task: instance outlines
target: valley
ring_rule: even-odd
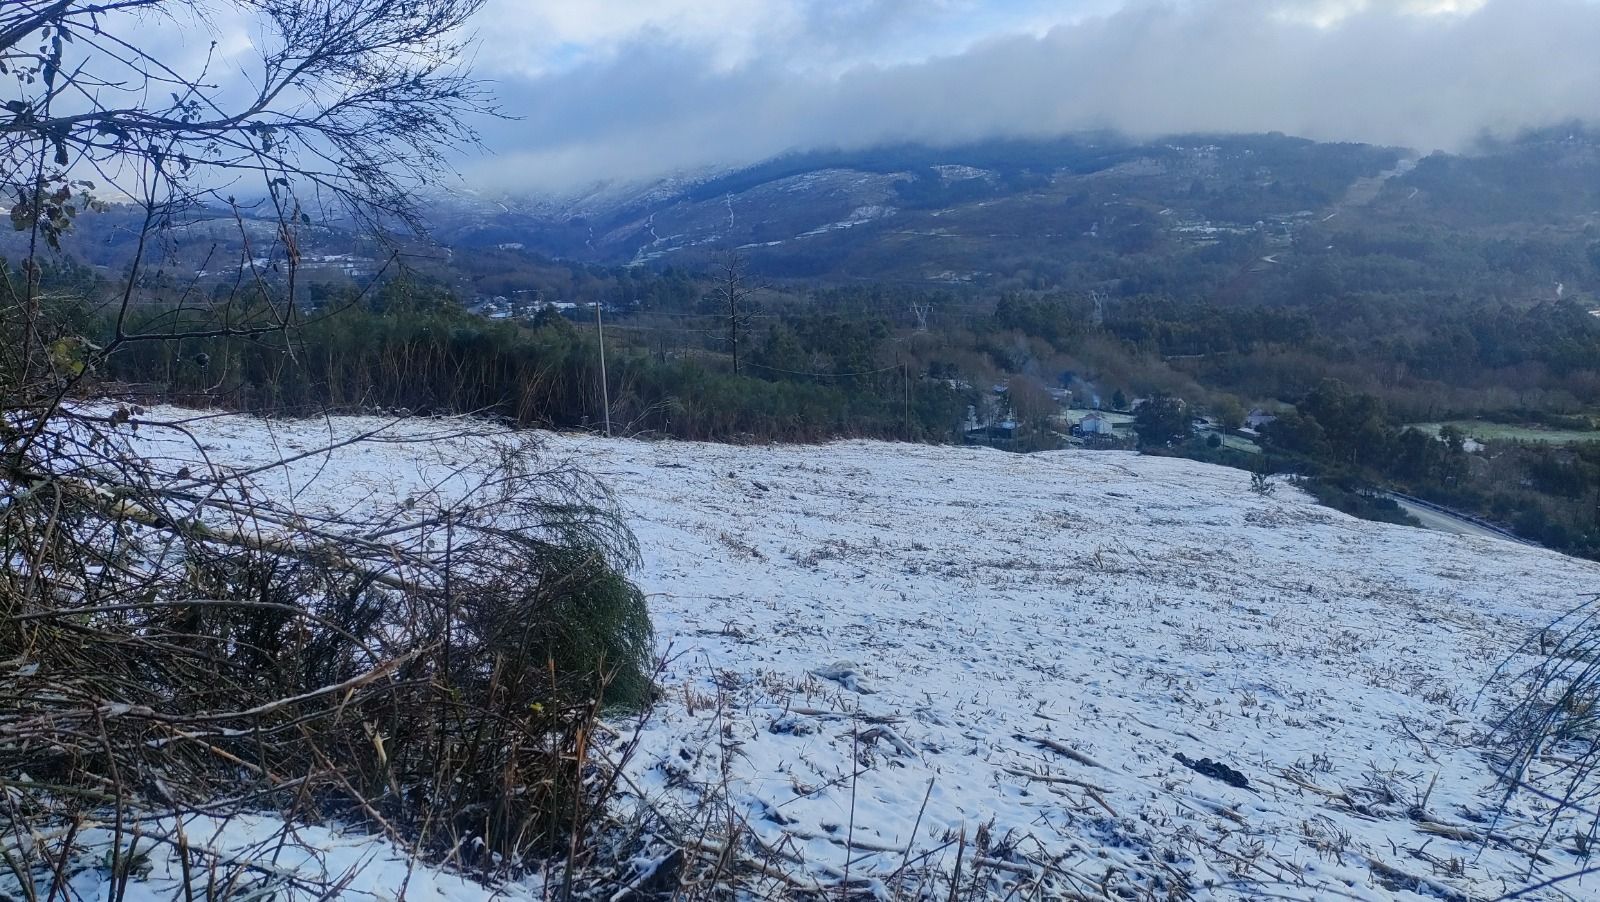
[[[0,452],[0,902],[1573,902],[1600,898],[1600,58],[1600,0],[945,0],[626,0],[2,0],[0,11]]]

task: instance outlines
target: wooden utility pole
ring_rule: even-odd
[[[904,441],[912,442],[911,395],[910,363],[902,356],[901,349],[896,348],[896,364],[900,371],[903,382],[904,422]]]
[[[912,398],[911,389],[911,378],[909,374],[909,364],[902,364],[902,373],[904,380],[905,402],[905,440],[910,443],[913,439],[912,435],[911,402]]]
[[[596,302],[595,306],[599,349],[600,377],[604,410],[604,433],[607,437],[611,437],[611,425],[609,405],[609,390],[607,377],[602,314],[603,303]]]

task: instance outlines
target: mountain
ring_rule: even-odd
[[[436,248],[407,247],[408,260],[450,269],[449,253],[491,255],[474,273],[518,263],[493,257],[507,253],[580,265],[704,268],[719,254],[735,250],[766,277],[820,283],[1051,289],[1219,298],[1238,294],[1241,273],[1273,266],[1325,282],[1316,260],[1357,273],[1381,268],[1388,283],[1436,290],[1454,275],[1489,267],[1473,280],[1509,297],[1539,296],[1559,283],[1572,290],[1594,281],[1600,270],[1584,259],[1600,223],[1600,138],[1575,127],[1535,133],[1458,156],[1360,144],[1321,143],[1280,135],[1190,135],[1143,143],[1101,134],[1032,141],[994,141],[954,147],[910,145],[789,155],[733,171],[707,170],[639,184],[605,184],[559,196],[509,196],[468,192],[433,198],[426,211]],[[198,208],[161,232],[153,260],[168,272],[225,271],[245,258],[233,212]],[[332,221],[315,220],[299,234],[303,273],[313,280],[363,279],[379,269],[390,251]],[[66,248],[81,261],[118,272],[132,251],[140,218],[126,209],[80,217]],[[245,213],[255,250],[271,244],[273,228]],[[25,236],[0,237],[0,253],[19,254]],[[1270,286],[1258,295],[1275,304],[1284,291]]]
[[[999,141],[949,148],[910,146],[792,155],[732,172],[676,179],[628,188],[610,187],[565,198],[482,200],[438,215],[438,232],[445,242],[464,248],[515,245],[544,255],[603,264],[694,264],[721,250],[738,249],[763,270],[779,276],[957,282],[980,281],[986,274],[1060,265],[1083,255],[1154,250],[1173,234],[1189,241],[1276,228],[1336,204],[1362,179],[1381,179],[1407,157],[1404,150],[1351,144],[1323,144],[1280,136],[1191,136],[1147,145],[1096,134],[1046,141]]]
[[[736,250],[768,277],[826,282],[1076,289],[1104,286],[1115,292],[1142,285],[1170,289],[1173,268],[1195,272],[1220,261],[1233,268],[1291,251],[1345,255],[1352,235],[1361,254],[1421,257],[1423,270],[1457,271],[1451,248],[1493,260],[1495,242],[1535,243],[1527,280],[1505,290],[1524,296],[1589,275],[1546,259],[1549,244],[1585,244],[1600,224],[1600,137],[1574,125],[1481,146],[1469,154],[1421,154],[1404,148],[1322,143],[1280,135],[1190,135],[1143,143],[1104,134],[1035,141],[998,141],[944,148],[915,145],[791,155],[735,171],[701,173],[632,186],[609,185],[565,197],[478,198],[441,204],[434,213],[438,237],[458,249],[513,248],[578,264],[702,267],[716,254]],[[1221,290],[1213,277],[1202,295]]]

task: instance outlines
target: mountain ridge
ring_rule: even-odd
[[[522,195],[475,202],[476,216],[462,218],[445,212],[436,224],[444,242],[461,247],[517,246],[542,255],[601,265],[700,264],[715,253],[739,251],[758,267],[783,276],[968,281],[984,267],[940,265],[951,243],[992,246],[1003,237],[1060,246],[1010,248],[1024,258],[1061,259],[1078,237],[1117,239],[1154,223],[1145,215],[1172,209],[1209,180],[1223,190],[1273,186],[1281,203],[1255,206],[1246,227],[1330,203],[1358,179],[1374,177],[1414,154],[1403,149],[1354,144],[1326,144],[1271,134],[1256,136],[1187,136],[1148,144],[1098,134],[1037,141],[1007,140],[948,147],[897,145],[858,151],[820,151],[788,155],[726,172],[706,171],[646,183],[598,186],[563,197]],[[1177,211],[1202,229],[1219,216],[1197,209]],[[884,265],[883,255],[904,257],[904,265]]]

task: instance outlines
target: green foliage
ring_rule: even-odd
[[[1264,428],[1263,439],[1268,447],[1285,452],[1314,459],[1320,459],[1330,454],[1325,432],[1320,423],[1314,418],[1295,411],[1289,411],[1281,414]]]
[[[1225,395],[1215,400],[1211,405],[1211,412],[1218,426],[1225,431],[1230,432],[1238,429],[1242,426],[1246,413],[1245,409],[1238,399],[1232,396]]]
[[[1032,298],[1009,293],[997,300],[993,320],[999,328],[1018,330],[1030,336],[1040,337],[1058,347],[1064,347],[1068,341],[1087,332],[1089,325],[1089,306],[1085,299],[1057,295]]]
[[[1134,428],[1141,447],[1163,447],[1181,443],[1189,438],[1192,431],[1192,420],[1187,404],[1178,398],[1158,393],[1146,399],[1135,412]]]
[[[1465,436],[1457,430],[1447,430],[1437,437],[1413,428],[1395,426],[1381,401],[1371,395],[1355,392],[1341,382],[1326,380],[1297,401],[1296,410],[1283,413],[1266,427],[1263,438],[1268,448],[1352,473],[1371,472],[1410,485],[1449,485],[1466,473]]]
[[[652,632],[644,593],[609,563],[609,554],[599,547],[553,546],[538,560],[537,583],[551,589],[531,601],[536,610],[496,612],[506,616],[489,647],[497,653],[528,662],[530,673],[539,673],[546,661],[561,698],[579,698],[603,682],[606,704],[632,709],[642,708],[650,700],[653,657]]]
[[[1327,455],[1338,461],[1359,467],[1377,465],[1386,454],[1390,430],[1387,413],[1380,401],[1372,396],[1351,391],[1348,386],[1336,380],[1325,380],[1296,403],[1301,416],[1320,424]]]
[[[1266,428],[1263,440],[1271,461],[1309,474],[1304,486],[1326,504],[1360,517],[1404,523],[1374,486],[1385,485],[1503,524],[1520,536],[1558,550],[1589,557],[1600,557],[1600,443],[1557,445],[1540,442],[1494,442],[1488,455],[1477,456],[1467,453],[1465,432],[1448,424],[1435,436],[1419,429],[1394,425],[1380,400],[1337,383],[1323,383],[1300,399],[1296,411],[1286,412]]]
[[[365,304],[308,322],[282,345],[268,340],[209,339],[137,345],[111,361],[110,377],[130,383],[167,383],[179,398],[203,398],[261,412],[378,406],[424,412],[474,412],[504,416],[521,423],[576,427],[598,422],[601,403],[596,335],[551,312],[526,323],[488,321],[465,312],[436,287],[396,280]],[[944,381],[919,378],[917,370],[895,365],[887,348],[890,331],[886,323],[846,323],[832,314],[806,314],[783,318],[759,341],[744,373],[732,374],[722,358],[698,354],[666,354],[648,347],[611,347],[607,358],[613,422],[628,432],[658,433],[699,440],[815,440],[844,435],[935,441],[950,440],[969,399]],[[133,328],[211,325],[206,315],[151,308],[134,317]],[[252,315],[247,308],[232,312],[238,318]]]
[[[1311,494],[1322,504],[1363,519],[1413,526],[1421,525],[1393,500],[1377,493],[1371,489],[1349,479],[1304,478],[1295,481],[1297,485]]]

